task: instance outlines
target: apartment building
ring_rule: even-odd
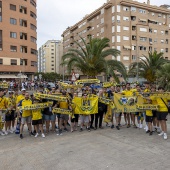
[[[4,79],[6,74],[8,78],[15,78],[18,73],[23,73],[27,77],[31,79],[34,72],[37,72],[37,31],[36,33],[37,27],[36,0],[0,0],[0,79],[2,75]]]
[[[39,48],[38,59],[38,72],[42,72],[46,73],[49,72],[53,72],[57,73],[62,74],[62,69],[60,65],[61,63],[61,57],[63,54],[63,46],[62,41],[56,40],[48,40],[46,43]]]
[[[168,5],[163,5],[159,6],[151,5],[149,0],[145,3],[141,3],[136,1],[130,0],[106,0],[108,1],[99,8],[90,14],[85,16],[81,21],[72,26],[67,28],[62,34],[63,38],[63,43],[64,53],[66,53],[69,48],[78,48],[74,42],[75,41],[81,42],[80,36],[85,39],[89,36],[101,38],[106,37],[110,39],[110,44],[111,48],[115,48],[121,51],[121,55],[117,57],[117,61],[118,60],[124,63],[127,69],[128,69],[130,63],[137,61],[139,61],[139,57],[141,57],[144,55],[148,55],[148,51],[152,51],[163,52],[166,59],[170,59],[170,47],[169,43],[170,33],[170,10]],[[116,58],[112,56],[108,56],[109,59],[114,59]]]

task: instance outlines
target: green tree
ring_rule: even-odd
[[[114,71],[117,70],[124,75],[125,71],[124,72],[125,67],[120,61],[114,60],[107,60],[106,58],[110,55],[116,57],[120,55],[120,51],[116,49],[111,49],[109,45],[109,41],[111,41],[107,38],[103,38],[101,39],[88,37],[87,42],[81,37],[80,37],[82,41],[82,46],[80,42],[75,41],[75,43],[78,47],[78,49],[76,48],[70,48],[66,54],[62,56],[63,62],[62,64],[67,65],[67,68],[69,72],[70,73],[73,68],[77,68],[79,70],[85,75],[86,75],[90,78],[94,78],[95,77],[99,74],[104,73],[107,75],[111,75],[118,81],[119,81]]]
[[[61,79],[62,77],[60,74],[52,72],[48,73],[38,72],[40,73],[36,73],[33,75],[38,77],[39,80],[39,76],[41,73],[42,77],[42,80],[49,81],[56,81]]]
[[[167,60],[163,58],[163,54],[162,52],[158,53],[155,51],[156,52],[151,53],[153,52],[148,52],[148,56],[143,55],[143,57],[145,58],[144,60],[141,56],[140,58],[140,62],[135,62],[130,65],[129,74],[130,75],[136,75],[138,71],[139,78],[140,77],[144,78],[149,82],[155,82],[156,80],[156,74],[157,70],[159,70],[163,64],[164,64],[168,61]]]
[[[156,74],[157,80],[157,84],[160,86],[165,88],[165,90],[170,91],[170,63],[168,63],[164,64],[161,68],[162,69],[157,70]]]

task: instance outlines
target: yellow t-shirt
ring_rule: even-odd
[[[126,96],[133,96],[134,92],[134,91],[130,89],[131,90],[126,90],[122,91],[122,94]]]
[[[69,107],[68,102],[60,102],[59,105],[61,109],[68,109],[68,105]]]
[[[25,98],[25,96],[21,94],[18,96],[17,96],[16,100],[16,104],[20,104],[18,103]]]
[[[7,99],[3,96],[4,97],[0,97],[0,109],[6,109],[7,107]]]
[[[41,109],[35,109],[37,110],[32,110],[32,120],[37,120],[42,119],[42,116]]]
[[[167,106],[165,104],[166,103],[168,106],[167,99],[163,98],[162,99],[158,97],[154,97],[154,96],[149,97],[151,98],[152,101],[154,101],[155,100],[159,106],[158,108],[158,111],[160,111],[160,112],[168,112],[168,109]],[[164,100],[164,102],[163,101]],[[162,100],[163,99],[163,100]],[[165,102],[165,103],[164,103]]]
[[[146,110],[146,116],[153,116],[152,110]]]
[[[16,106],[16,98],[13,97],[11,98],[8,97],[7,99],[8,105],[8,107],[13,107],[14,110]]]
[[[150,92],[150,89],[146,88],[144,91],[145,93]]]
[[[32,103],[32,102],[29,98],[28,100],[23,99],[21,102],[21,106],[25,106],[33,104]],[[30,110],[23,110],[22,115],[22,117],[27,117],[32,115],[32,111]]]

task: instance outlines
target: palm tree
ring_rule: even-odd
[[[124,76],[124,69],[126,70],[124,65],[119,61],[115,60],[106,60],[106,57],[110,55],[117,57],[117,56],[121,54],[119,50],[109,48],[109,41],[111,41],[107,38],[103,38],[101,39],[88,37],[88,42],[87,42],[81,37],[80,37],[82,41],[83,45],[76,41],[75,42],[79,49],[71,48],[70,48],[66,54],[62,56],[63,62],[62,64],[67,66],[69,73],[70,73],[73,68],[77,68],[78,69],[85,75],[92,78],[96,77],[97,75],[102,73],[106,73],[106,75],[111,75],[118,81],[119,81],[114,71],[119,70]]]
[[[168,63],[164,64],[161,68],[162,69],[157,70],[156,74],[157,80],[157,84],[160,86],[165,88],[165,90],[170,91],[170,73],[169,75],[170,71],[170,63]]]
[[[130,65],[129,74],[130,75],[136,75],[137,71],[139,73],[139,77],[145,78],[148,82],[154,82],[156,79],[156,71],[160,69],[162,65],[166,63],[167,61],[167,60],[163,58],[163,54],[162,52],[158,53],[155,51],[156,52],[151,53],[153,52],[148,52],[148,57],[144,55],[142,56],[144,57],[140,57],[140,62],[135,62]]]

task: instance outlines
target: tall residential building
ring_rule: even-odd
[[[135,61],[139,61],[139,57],[141,57],[144,55],[148,55],[148,51],[152,51],[163,52],[166,59],[170,59],[170,47],[169,43],[170,39],[170,14],[169,5],[161,5],[160,7],[153,5],[151,5],[149,0],[145,3],[141,3],[136,1],[130,0],[108,0],[105,4],[90,14],[85,16],[84,18],[74,25],[66,29],[62,34],[63,38],[63,43],[64,53],[66,53],[70,47],[73,48],[78,48],[74,42],[75,41],[81,42],[80,36],[86,39],[89,36],[101,38],[106,37],[110,39],[110,46],[117,49],[121,51],[121,55],[117,57],[117,60],[122,61],[128,70],[129,64]],[[110,56],[108,58],[116,59],[114,57]]]
[[[11,77],[15,78],[16,75],[21,72],[28,76],[31,80],[33,73],[37,72],[37,31],[36,33],[37,27],[37,23],[36,19],[37,17],[36,4],[36,0],[0,0],[0,79],[5,73],[9,75],[6,77]]]
[[[61,61],[61,57],[63,54],[63,46],[62,41],[56,40],[48,40],[46,43],[39,48],[38,61],[38,72],[45,72],[43,73],[49,72],[53,72],[61,74],[61,65],[60,67]]]

